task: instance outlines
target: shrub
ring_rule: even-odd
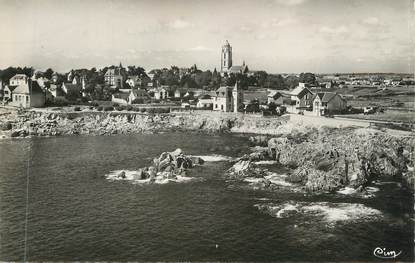
[[[95,108],[93,106],[89,106],[89,109],[92,110]]]
[[[117,109],[115,110],[119,111],[123,111],[125,108],[125,107],[121,105],[115,108]]]
[[[113,107],[115,108],[119,106],[119,104],[117,103],[113,103]]]
[[[54,102],[53,100],[53,105],[56,106],[66,106],[68,105],[68,101],[65,99],[59,98],[55,98]]]
[[[74,111],[81,111],[81,108],[79,106],[75,106],[77,107],[74,107]]]
[[[145,113],[147,109],[145,108],[140,108],[140,110],[139,108],[140,112],[144,113],[144,111]]]
[[[99,103],[95,101],[94,101],[90,103],[92,104],[90,105],[97,107],[99,106]]]
[[[137,98],[135,99],[130,103],[135,104],[143,104],[144,102],[144,100],[140,98]]]
[[[103,110],[103,106],[98,106],[97,109],[98,111],[102,111]]]
[[[113,111],[114,109],[114,107],[112,106],[105,106],[104,109],[104,111]]]
[[[130,105],[127,105],[126,108],[127,111],[132,111],[133,109],[134,108]]]

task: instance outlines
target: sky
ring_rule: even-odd
[[[0,68],[11,66],[32,66],[38,69],[52,68],[60,73],[75,68],[90,68],[117,64],[143,66],[146,70],[171,66],[188,67],[195,64],[202,69],[220,68],[221,47],[227,39],[232,46],[234,66],[245,61],[251,70],[264,70],[270,73],[288,73],[311,72],[319,73],[354,72],[382,72],[413,73],[415,57],[415,4],[413,0],[223,0],[144,0],[140,1],[116,0],[0,0]]]

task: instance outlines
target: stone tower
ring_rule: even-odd
[[[225,45],[222,46],[221,59],[221,72],[227,72],[232,66],[232,48],[230,45],[227,40],[226,41]]]
[[[238,82],[236,82],[234,87],[232,91],[233,105],[233,112],[238,112],[238,110],[243,101],[243,95],[242,91],[238,86]]]

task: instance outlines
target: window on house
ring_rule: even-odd
[[[223,110],[223,105],[221,105],[221,110]]]
[[[26,96],[26,102],[29,102],[29,96]]]
[[[218,108],[218,104],[215,104],[215,108],[217,109]]]

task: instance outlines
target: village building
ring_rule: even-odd
[[[243,104],[243,94],[242,90],[238,87],[238,83],[237,82],[233,88],[229,86],[220,87],[220,88],[216,90],[216,94],[213,98],[213,110],[217,111],[230,112],[238,112],[240,108]]]
[[[274,90],[270,90],[268,94],[268,98],[267,102],[268,104],[273,103],[277,105],[283,105],[285,100],[286,102],[288,98],[289,100],[290,98],[290,94],[282,91]]]
[[[62,83],[61,88],[65,95],[69,95],[77,97],[81,95],[82,87],[82,86],[78,84],[66,83]]]
[[[123,83],[124,79],[121,70],[122,72],[122,68],[120,67],[115,67],[117,68],[109,69],[108,69],[104,75],[104,80],[107,85],[117,88],[123,88]]]
[[[327,114],[339,113],[347,109],[347,101],[340,95],[336,93],[330,92],[319,92],[314,95],[313,100],[313,113],[318,116],[323,116]]]
[[[30,108],[31,107],[43,107],[45,104],[45,95],[43,91],[36,81],[28,80],[26,82],[19,85],[14,89],[12,97],[12,102],[9,104],[16,107]]]
[[[129,93],[125,92],[117,92],[113,94],[112,95],[111,101],[114,103],[124,104],[128,104],[129,100]]]
[[[142,85],[142,81],[140,77],[137,75],[130,75],[129,77],[128,75],[126,82],[130,88],[131,88],[135,87],[140,86]]]
[[[209,109],[213,109],[213,100],[211,96],[207,94],[206,94],[202,96],[198,99],[196,106],[198,108]]]
[[[45,90],[47,91],[45,93],[46,99],[46,101],[53,101],[57,99],[63,99],[65,98],[65,94],[60,85],[54,84],[50,84],[49,88]]]
[[[25,84],[27,82],[28,78],[28,76],[24,74],[18,74],[14,75],[11,79],[10,77],[9,84],[11,86],[18,86],[22,84]]]
[[[151,92],[153,92],[154,96],[153,94],[154,99],[159,100],[163,100],[169,98],[169,87],[167,86],[160,86],[162,87],[158,87],[151,90]]]
[[[290,92],[291,100],[291,102],[287,105],[283,105],[287,107],[287,111],[289,112],[296,113],[300,113],[304,111],[305,110],[311,110],[312,106],[313,97],[313,93],[307,88],[305,83],[299,83],[299,84],[295,89]]]
[[[17,87],[15,86],[13,86],[5,85],[3,89],[3,100],[4,102],[11,101],[12,97],[13,90]]]

